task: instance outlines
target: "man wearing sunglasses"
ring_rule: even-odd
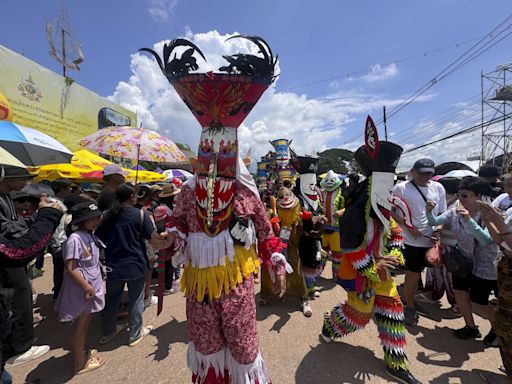
[[[406,202],[410,209],[413,227],[409,229],[404,223],[403,217],[396,210],[392,210],[392,218],[402,227],[405,246],[404,253],[406,270],[405,285],[405,297],[406,301],[405,316],[406,324],[413,326],[417,324],[418,312],[428,314],[421,308],[413,303],[421,273],[428,264],[425,257],[428,249],[434,245],[432,237],[438,237],[439,233],[429,224],[426,215],[425,205],[427,201],[435,203],[435,215],[442,213],[446,208],[445,190],[441,184],[431,180],[435,170],[435,164],[431,159],[423,158],[415,162],[411,171],[409,180],[396,184],[392,192]]]

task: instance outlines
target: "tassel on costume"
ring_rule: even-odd
[[[375,298],[374,311],[374,320],[378,328],[380,340],[384,350],[384,359],[389,367],[395,369],[407,369],[407,358],[405,350],[406,343],[403,306],[399,297],[385,297],[379,296]]]

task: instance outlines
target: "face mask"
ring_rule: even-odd
[[[271,142],[275,149],[275,155],[276,165],[279,167],[284,168],[288,166],[290,161],[290,151],[289,147],[292,141],[288,141],[287,139],[277,139]]]
[[[338,188],[342,183],[341,179],[338,176],[335,172],[331,170],[330,169],[324,179],[320,182],[320,186],[327,192],[331,192]]]
[[[285,209],[289,209],[293,208],[298,204],[298,200],[297,198],[290,189],[283,187],[279,190],[279,192],[277,198],[277,203],[279,207]]]
[[[316,174],[312,173],[313,174],[302,174],[300,177],[300,189],[301,195],[307,202],[315,211],[318,207],[318,193],[316,187]]]
[[[373,172],[371,176],[371,193],[370,197],[373,210],[386,229],[389,230],[392,191],[394,183],[394,174],[386,172]]]

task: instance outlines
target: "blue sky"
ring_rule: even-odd
[[[279,56],[281,76],[274,87],[246,121],[240,135],[243,149],[251,145],[256,156],[270,149],[267,140],[275,138],[276,131],[293,139],[296,152],[303,153],[338,146],[353,148],[361,144],[360,139],[348,144],[343,144],[361,132],[366,114],[370,113],[379,121],[384,103],[392,109],[475,43],[467,41],[484,36],[512,12],[512,3],[506,0],[476,1],[345,1],[217,1],[173,0],[77,1],[7,1],[0,15],[0,22],[4,31],[0,43],[56,71],[60,71],[59,65],[50,58],[44,30],[44,20],[55,18],[64,3],[86,57],[80,72],[70,74],[80,84],[136,110],[144,125],[162,131],[172,139],[196,145],[199,131],[195,122],[175,97],[166,81],[147,57],[134,55],[139,47],[150,47],[163,40],[186,35],[211,54],[224,38],[236,32],[263,36]],[[512,62],[512,35],[437,84],[420,98],[388,121],[388,131],[399,144],[409,148],[471,125],[473,120],[456,117],[456,112],[469,114],[480,101],[480,71],[490,72],[499,64]],[[448,145],[432,146],[404,157],[402,165],[406,166],[420,155],[428,155],[439,161],[463,158],[477,146],[475,137],[461,137]],[[391,65],[384,65],[403,58],[411,58]],[[441,120],[441,113],[446,110],[447,118]],[[356,72],[351,78],[342,75]],[[459,103],[476,96],[464,105]]]

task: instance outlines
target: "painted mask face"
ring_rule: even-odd
[[[301,174],[300,179],[300,191],[302,196],[315,211],[318,207],[318,193],[316,187],[316,174],[312,173],[310,174]]]
[[[277,198],[277,203],[279,207],[285,209],[289,209],[293,208],[298,204],[298,200],[297,198],[290,189],[283,187],[279,190]]]
[[[390,222],[391,201],[392,191],[394,183],[394,174],[386,172],[373,172],[371,176],[372,177],[371,184],[371,193],[370,197],[373,210],[386,229],[389,230]]]
[[[341,180],[335,172],[331,170],[330,169],[324,179],[320,182],[320,186],[326,191],[330,192],[335,190],[336,189],[340,186],[342,182]]]
[[[198,219],[207,234],[212,236],[217,234],[228,226],[233,208],[233,199],[235,190],[236,172],[236,163],[238,154],[237,145],[237,132],[235,128],[223,128],[221,129],[204,129],[200,139],[196,175],[196,208]]]
[[[292,142],[285,139],[278,139],[271,142],[275,149],[275,153],[276,165],[279,167],[284,168],[288,166],[290,161],[290,156],[291,158],[289,146]]]

